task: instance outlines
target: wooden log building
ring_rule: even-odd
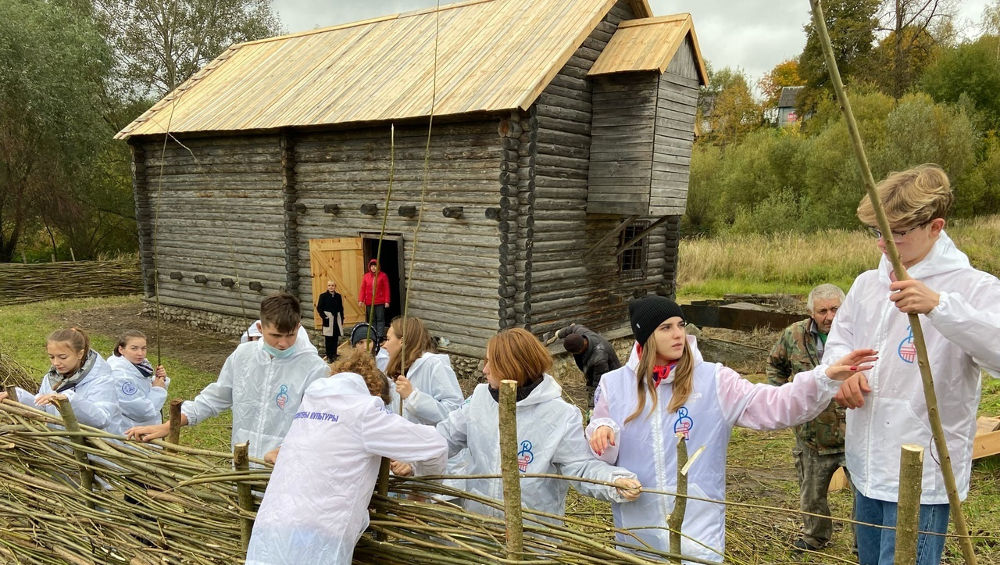
[[[525,326],[540,336],[574,321],[603,331],[627,327],[627,300],[646,293],[674,294],[679,224],[685,205],[698,88],[707,79],[690,15],[653,17],[646,0],[475,0],[425,10],[235,45],[117,134],[131,145],[134,159],[134,187],[146,297],[158,294],[162,315],[232,331],[255,317],[261,298],[282,288],[300,296],[306,317],[329,278],[337,281],[351,323],[363,317],[355,297],[368,259],[378,254],[393,287],[391,313],[398,315],[406,299],[409,314],[424,319],[434,334],[447,338],[450,353],[481,357],[486,340],[502,327]],[[379,236],[386,211],[386,233],[379,252]],[[425,203],[419,230],[415,231],[422,199]]]

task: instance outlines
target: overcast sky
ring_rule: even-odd
[[[716,69],[731,67],[743,69],[753,82],[780,62],[798,55],[806,42],[803,27],[809,18],[809,0],[649,0],[655,16],[686,12],[691,13],[703,55]],[[295,32],[436,6],[436,0],[272,0],[287,31]],[[977,35],[982,13],[989,0],[958,0],[960,11],[956,26],[970,36]],[[448,4],[453,0],[442,0],[441,4]]]

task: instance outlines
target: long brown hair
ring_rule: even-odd
[[[552,358],[546,347],[542,345],[538,338],[523,328],[508,328],[500,331],[487,342],[487,355],[491,368],[491,374],[495,374],[504,380],[516,380],[519,387],[524,385],[526,381],[538,379],[552,367]]]
[[[90,343],[89,338],[85,332],[76,327],[72,327],[54,331],[46,338],[46,344],[51,343],[66,343],[75,354],[82,352],[82,357],[78,359],[77,370],[81,368],[86,361],[90,351]]]
[[[407,369],[426,352],[436,352],[436,348],[430,334],[420,319],[413,317],[406,317],[404,326],[404,318],[396,317],[391,321],[390,326],[394,334],[401,340],[403,345],[398,353],[391,355],[386,370],[386,374],[393,378],[403,373],[404,362]],[[400,358],[405,355],[405,360]]]
[[[658,396],[654,381],[653,371],[657,357],[655,335],[651,335],[643,346],[636,371],[637,396],[638,400],[636,410],[625,419],[625,424],[641,415],[645,408],[647,392],[652,399],[650,414],[654,413],[658,402]],[[693,388],[693,377],[694,359],[688,342],[685,338],[683,351],[674,370],[671,398],[667,408],[669,413],[674,413],[685,404]]]

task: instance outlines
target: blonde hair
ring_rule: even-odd
[[[391,400],[389,393],[389,384],[386,376],[378,369],[372,356],[368,351],[362,348],[352,348],[348,353],[329,366],[331,375],[347,372],[359,374],[363,377],[371,395],[379,396],[387,406]]]
[[[638,402],[635,411],[625,419],[625,424],[641,415],[645,409],[647,394],[651,397],[650,415],[654,413],[658,402],[658,394],[654,382],[654,370],[657,356],[655,335],[651,335],[643,346],[636,371],[636,381]],[[693,387],[693,379],[694,359],[688,342],[685,338],[683,351],[674,370],[671,398],[667,408],[669,413],[673,413],[683,406],[688,399]]]
[[[500,331],[487,342],[487,355],[492,373],[505,380],[515,380],[519,387],[524,385],[526,381],[539,378],[552,367],[552,358],[546,347],[533,334],[522,328],[509,328]]]
[[[877,185],[876,190],[884,209],[889,223],[893,228],[916,227],[926,224],[936,218],[945,218],[953,201],[953,195],[947,174],[936,164],[923,164],[904,171],[891,173]],[[867,194],[860,202],[857,211],[857,216],[862,223],[873,226],[877,224],[876,214]]]
[[[391,355],[386,370],[386,374],[394,377],[403,374],[404,360],[406,369],[411,367],[414,362],[426,352],[436,352],[436,348],[430,334],[420,319],[413,317],[407,317],[404,324],[404,318],[398,317],[391,320],[390,327],[396,336],[404,344],[398,353]],[[405,354],[405,360],[400,358]]]

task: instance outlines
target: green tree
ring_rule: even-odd
[[[140,100],[159,97],[172,90],[233,44],[280,34],[279,21],[268,0],[94,0],[97,19],[114,54],[115,93],[123,100]]]
[[[746,75],[740,70],[734,70],[727,67],[711,74],[709,82],[713,95],[710,113],[703,118],[711,125],[706,139],[723,146],[737,141],[750,132],[761,127],[763,118],[761,106],[753,97]]]
[[[0,0],[0,80],[0,261],[10,261],[25,230],[39,220],[49,218],[58,209],[66,207],[66,195],[86,185],[93,176],[89,166],[110,134],[99,111],[110,61],[109,51],[89,19],[72,6],[43,0]]]
[[[758,86],[764,97],[764,101],[763,105],[766,107],[775,107],[781,95],[782,88],[789,86],[802,86],[803,80],[798,73],[798,61],[795,59],[788,59],[778,64],[763,76],[758,82]]]
[[[942,40],[947,40],[952,32],[951,22],[956,15],[957,7],[952,0],[884,0],[878,17],[879,23],[877,31],[886,34],[874,50],[865,74],[884,91],[898,99],[911,88],[930,59],[935,46]]]
[[[939,102],[959,103],[964,95],[982,116],[984,129],[991,130],[1000,129],[1000,88],[1000,39],[995,36],[983,36],[975,41],[963,43],[953,48],[943,48],[934,62],[925,71],[920,80],[920,88]]]
[[[845,84],[850,84],[860,70],[867,67],[879,21],[876,17],[881,0],[833,0],[823,3],[824,15],[834,53],[834,58]],[[799,115],[805,116],[812,112],[822,97],[819,91],[832,89],[817,31],[811,20],[804,27],[807,37],[806,44],[798,60],[800,76],[804,79],[807,89],[799,98]]]

